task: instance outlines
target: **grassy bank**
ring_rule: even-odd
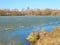
[[[60,45],[60,27],[54,27],[51,32],[46,32],[43,28],[39,33],[38,31],[38,36],[36,32],[35,33],[31,33],[27,38],[27,39],[31,44],[29,45]]]

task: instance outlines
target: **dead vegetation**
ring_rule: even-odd
[[[54,27],[51,32],[47,32],[43,29],[38,34],[39,35],[39,39],[36,40],[35,42],[34,41],[32,42],[30,41],[30,43],[33,43],[33,45],[60,45],[60,27],[57,26],[57,27]],[[30,38],[30,36],[32,37],[31,35],[28,36],[28,38],[30,38],[28,41],[29,41],[30,39],[33,40]],[[33,37],[34,39],[37,39]],[[38,36],[36,35],[37,38]],[[36,33],[36,32],[35,32]],[[33,33],[32,33],[33,34]],[[34,42],[34,43],[33,42]],[[32,45],[32,44],[31,45]]]

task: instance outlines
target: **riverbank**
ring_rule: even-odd
[[[48,9],[48,8],[43,10],[39,9],[30,9],[26,8],[28,9],[17,10],[19,9],[12,9],[14,10],[6,9],[0,9],[0,16],[60,16],[60,10],[54,9]]]
[[[30,33],[30,34],[27,38],[27,39],[31,44],[29,45],[60,45],[60,27],[54,27],[51,32],[46,32],[43,28],[41,31],[37,33],[36,32],[34,33]],[[38,34],[38,35],[37,36],[37,34]]]

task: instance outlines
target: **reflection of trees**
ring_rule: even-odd
[[[4,43],[0,42],[0,45],[4,45]]]

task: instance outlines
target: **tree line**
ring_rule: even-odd
[[[4,9],[0,9],[0,16],[60,16],[60,10],[50,9],[46,9],[42,10],[38,9],[24,9],[20,10],[14,9],[15,10]]]

